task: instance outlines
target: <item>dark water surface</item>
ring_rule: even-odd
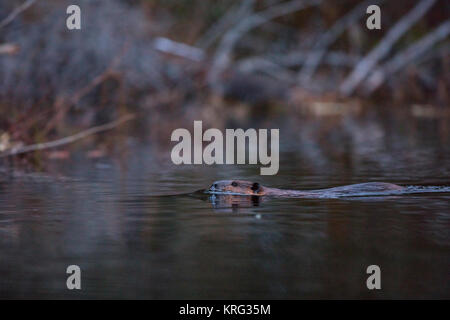
[[[264,198],[254,202],[248,197],[211,201],[206,195],[189,193],[209,186],[214,180],[236,178],[258,181],[267,186],[294,189],[316,189],[361,182],[382,181],[403,185],[450,186],[450,139],[441,122],[429,119],[413,122],[401,118],[397,122],[357,119],[349,117],[330,124],[311,124],[281,131],[280,172],[275,176],[259,176],[259,166],[173,166],[157,159],[147,143],[135,142],[125,159],[105,158],[91,161],[82,156],[54,163],[52,171],[45,173],[23,173],[4,170],[0,175],[0,298],[277,298],[450,298],[450,193],[446,192],[340,199],[298,199]],[[80,265],[82,272],[82,291],[66,290],[66,267],[71,264]],[[382,290],[370,291],[366,288],[366,267],[374,264],[381,267]]]

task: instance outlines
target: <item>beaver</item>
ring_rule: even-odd
[[[325,197],[342,196],[383,194],[395,192],[403,190],[404,187],[390,183],[378,182],[374,182],[355,184],[323,189],[303,191],[299,190],[291,190],[265,187],[257,182],[253,182],[242,180],[221,180],[213,183],[206,193],[217,194],[239,195],[262,196],[293,197]]]

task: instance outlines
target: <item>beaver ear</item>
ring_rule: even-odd
[[[254,190],[252,191],[257,192],[260,188],[260,184],[256,182],[252,184],[251,190]]]

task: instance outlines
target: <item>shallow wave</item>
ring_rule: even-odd
[[[311,197],[328,198],[355,197],[378,196],[406,195],[410,194],[433,193],[450,193],[450,186],[406,186],[401,190],[395,190],[367,192],[342,192],[326,191],[311,196]]]

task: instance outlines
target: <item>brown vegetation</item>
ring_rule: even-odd
[[[450,22],[447,14],[450,5],[444,1],[429,0],[411,1],[336,1],[322,0],[258,1],[252,0],[211,2],[199,1],[147,1],[143,0],[79,1],[82,12],[82,31],[70,31],[65,28],[65,9],[71,1],[40,1],[27,0],[18,5],[16,1],[2,1],[0,6],[0,21],[0,146],[3,156],[16,154],[19,146],[46,145],[46,141],[63,139],[88,127],[95,127],[114,122],[124,114],[131,112],[145,115],[153,126],[161,125],[161,119],[173,120],[174,115],[187,116],[192,113],[209,115],[201,106],[216,108],[209,103],[231,99],[261,107],[281,100],[286,106],[301,104],[305,101],[321,100],[319,113],[324,111],[324,103],[330,100],[343,102],[357,99],[376,99],[381,102],[394,100],[399,104],[424,104],[448,107],[450,83],[449,44]],[[369,31],[365,28],[366,9],[369,4],[379,4],[382,9],[382,29]]]

